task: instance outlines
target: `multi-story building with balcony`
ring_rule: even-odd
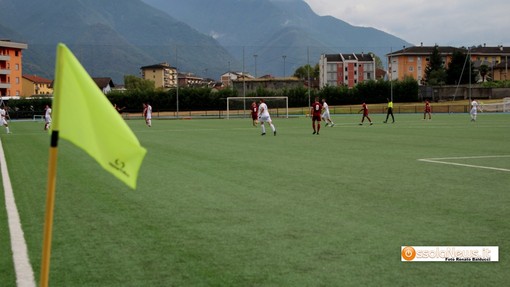
[[[12,42],[8,40],[0,40],[0,96],[4,97],[21,96],[22,92],[22,50],[27,49],[29,45],[22,43]]]
[[[490,70],[490,76],[493,76],[494,80],[504,80],[508,71],[506,62],[510,53],[510,47],[499,46],[495,47],[480,46],[468,48],[457,48],[448,46],[421,46],[405,47],[403,49],[390,53],[386,55],[388,59],[389,78],[395,80],[402,80],[406,77],[411,77],[417,80],[419,84],[423,84],[425,79],[425,71],[429,63],[430,57],[436,47],[442,59],[443,66],[447,69],[454,52],[460,52],[464,54],[469,54],[475,70],[482,65],[487,65]],[[503,72],[501,67],[505,67]]]
[[[143,79],[150,80],[154,82],[156,88],[173,88],[177,87],[178,75],[177,68],[171,66],[167,63],[161,63],[153,65],[141,67],[141,73]]]
[[[354,87],[357,84],[369,80],[375,80],[376,76],[376,64],[374,55],[361,53],[362,54],[343,54],[321,54],[319,65],[320,67],[320,75],[319,82],[320,88],[327,86],[346,86],[350,88]]]
[[[388,71],[390,80],[402,80],[407,77],[411,77],[418,81],[420,85],[424,83],[425,77],[425,71],[435,47],[437,47],[440,56],[444,67],[447,67],[451,61],[453,53],[457,51],[464,53],[467,51],[466,49],[447,46],[421,46],[405,47],[400,50],[387,54],[388,62]]]
[[[508,74],[508,59],[510,55],[510,47],[500,46],[496,46],[487,47],[486,45],[474,47],[469,49],[470,57],[474,67],[477,68],[484,64],[490,68],[489,78],[497,81],[500,80],[510,80],[510,74]]]

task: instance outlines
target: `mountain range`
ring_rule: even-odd
[[[269,74],[276,76],[289,75],[298,67],[308,63],[315,65],[322,53],[373,52],[384,60],[384,56],[393,47],[410,46],[406,41],[374,28],[353,26],[341,20],[328,16],[319,16],[302,0],[111,0],[0,0],[0,38],[29,44],[24,54],[24,73],[53,78],[56,44],[60,42],[67,44],[93,77],[112,77],[115,83],[122,83],[124,75],[139,75],[139,67],[164,62],[176,67],[182,72],[190,72],[200,76],[218,79],[220,74],[230,71],[245,71],[258,76]]]

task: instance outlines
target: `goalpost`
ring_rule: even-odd
[[[271,117],[283,117],[288,118],[289,113],[288,110],[288,97],[227,97],[227,107],[226,118],[230,120],[230,117],[251,117],[250,109],[252,102],[256,102],[258,107],[260,99],[264,99],[268,107]]]
[[[480,105],[481,111],[486,112],[501,112],[505,113],[510,112],[510,98],[504,98],[504,102],[486,104],[482,104]]]

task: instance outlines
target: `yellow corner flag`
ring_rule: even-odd
[[[140,144],[138,140],[131,130],[68,48],[63,44],[58,44],[57,51],[53,106],[53,119],[49,155],[47,193],[40,280],[40,287],[47,287],[49,283],[49,277],[53,219],[54,211],[58,146],[59,137],[66,139],[84,150],[91,156],[105,169],[132,188],[136,188],[137,176],[146,151]]]
[[[137,175],[146,151],[140,144],[136,137],[122,118],[98,87],[69,49],[63,44],[58,44],[57,55],[53,107],[53,116],[52,131],[58,131],[59,137],[66,139],[84,150],[92,157],[105,169],[132,188],[136,188]]]

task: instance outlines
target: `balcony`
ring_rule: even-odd
[[[10,56],[6,55],[0,55],[0,61],[10,61]]]
[[[10,74],[10,70],[4,69],[0,69],[0,75],[9,75]]]
[[[11,84],[9,83],[0,83],[0,88],[5,88],[6,89],[11,88]]]

